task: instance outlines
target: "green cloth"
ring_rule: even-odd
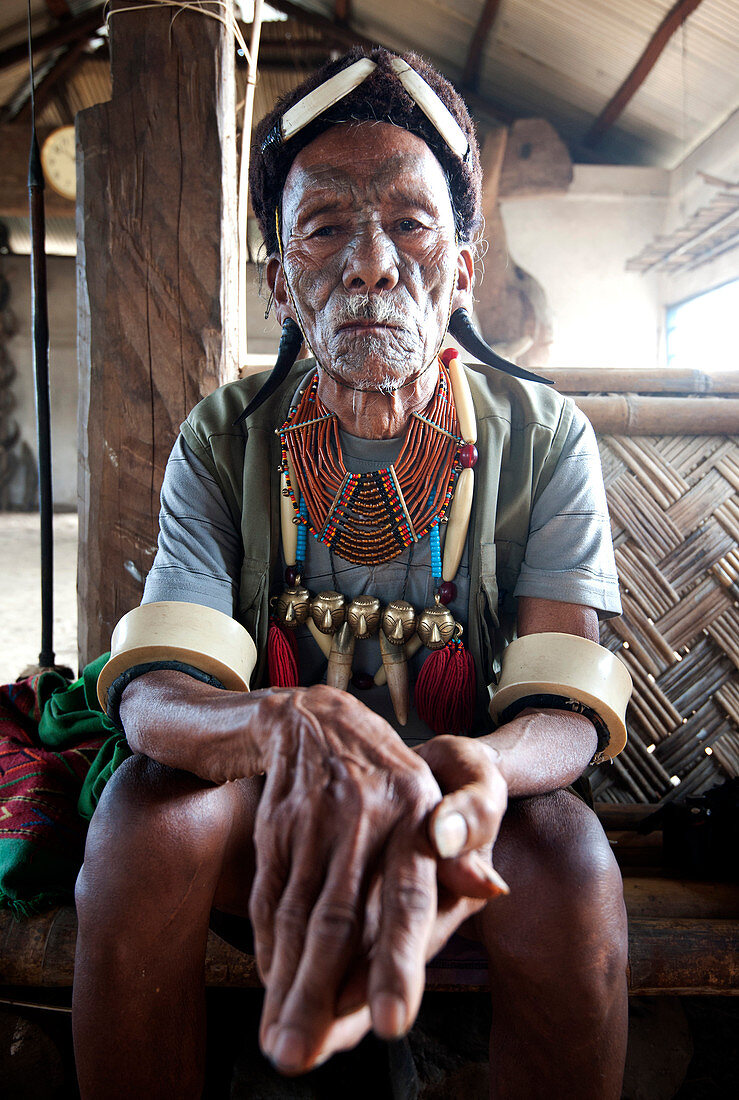
[[[54,692],[44,707],[39,724],[38,731],[41,743],[53,749],[66,747],[104,735],[108,735],[91,764],[84,781],[77,802],[77,810],[84,819],[89,821],[97,805],[105,785],[116,769],[131,753],[124,735],[104,714],[97,698],[96,685],[99,674],[109,657],[107,652],[85,667],[81,677],[73,683]]]
[[[79,679],[70,685],[59,673],[46,672],[0,688],[0,908],[9,908],[18,919],[72,898],[75,879],[82,861],[86,830],[106,782],[123,760],[131,754],[123,734],[115,728],[100,708],[95,691],[98,674],[108,658],[107,653],[86,667]]]

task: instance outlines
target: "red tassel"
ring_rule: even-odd
[[[432,652],[423,664],[415,686],[415,703],[418,716],[437,734],[456,733],[467,733],[471,728],[474,710],[476,683],[474,661],[460,640],[453,640],[443,648]]]
[[[297,687],[299,683],[299,671],[297,642],[294,631],[282,628],[276,621],[272,620],[269,627],[268,636],[268,672],[270,685],[274,687]]]

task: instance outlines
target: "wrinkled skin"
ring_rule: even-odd
[[[455,244],[454,217],[445,178],[436,158],[422,140],[396,127],[379,123],[337,126],[317,138],[298,155],[288,175],[282,199],[281,227],[284,263],[277,256],[269,260],[267,274],[281,324],[288,315],[299,322],[320,365],[319,394],[349,432],[369,438],[383,438],[403,432],[410,412],[427,406],[438,378],[435,357],[442,343],[451,311],[461,305],[471,306],[473,259],[469,246]]]
[[[115,774],[93,819],[77,891],[79,930],[74,997],[75,1046],[83,1098],[199,1096],[203,1079],[203,963],[210,908],[251,917],[266,996],[260,1031],[261,1047],[283,1073],[301,1073],[355,1042],[371,1028],[384,1038],[402,1035],[413,1022],[423,989],[424,964],[462,923],[483,941],[490,960],[494,1006],[492,1096],[617,1100],[625,1047],[625,923],[618,871],[594,815],[562,788],[581,774],[596,745],[595,731],[582,716],[557,712],[526,713],[493,734],[475,739],[437,737],[413,753],[384,721],[352,697],[322,686],[241,694],[215,690],[174,672],[152,672],[134,681],[124,693],[120,712],[135,756]],[[437,162],[421,140],[386,124],[334,127],[298,154],[287,181],[282,204],[283,260],[272,256],[267,271],[280,319],[297,316],[318,359],[320,396],[351,433],[380,439],[402,433],[413,410],[425,408],[436,383],[435,358],[450,308],[470,304],[472,260],[469,248],[457,246],[447,186]],[[594,610],[554,601],[521,599],[518,633],[562,631],[598,639]],[[102,1034],[116,1035],[115,1071]],[[510,895],[492,867],[491,855],[511,887]]]

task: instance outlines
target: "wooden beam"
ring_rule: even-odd
[[[629,919],[667,919],[730,920],[739,912],[739,884],[732,882],[693,881],[657,876],[626,876],[624,880],[624,893]]]
[[[233,39],[222,24],[189,9],[177,11],[158,5],[117,15],[118,0],[110,20],[113,99],[78,114],[78,344],[80,384],[79,442],[80,460],[79,640],[82,664],[108,647],[112,628],[123,613],[140,602],[144,577],[153,561],[158,527],[159,492],[166,461],[182,420],[201,397],[236,374],[237,268],[235,93]]]
[[[479,73],[483,53],[499,11],[501,0],[486,0],[471,40],[463,72],[462,83],[464,87],[476,91],[479,85]]]
[[[488,342],[500,346],[501,353],[515,358],[524,366],[531,362],[544,362],[551,339],[551,326],[545,295],[533,277],[519,267],[509,253],[506,232],[499,204],[500,189],[508,155],[508,144],[518,122],[511,130],[501,127],[487,133],[481,149],[481,164],[483,172],[482,210],[488,247],[483,264],[477,265],[478,283],[476,294],[476,316],[481,330]]]
[[[270,0],[271,6],[284,13],[290,18],[320,30],[330,42],[349,49],[358,44],[368,48],[382,44],[375,40],[365,37],[348,26],[343,26],[331,19],[315,12],[307,10],[291,0]]]
[[[46,104],[55,88],[76,66],[89,41],[87,38],[81,38],[62,52],[51,68],[38,83],[35,90],[36,111],[40,112]],[[30,86],[27,99],[15,115],[14,121],[19,124],[29,122],[31,113]]]
[[[60,20],[64,20],[70,18],[72,14],[68,4],[68,0],[45,0],[46,8],[53,17]]]
[[[29,128],[16,122],[0,127],[0,216],[28,217],[29,211],[28,189],[27,185],[30,138]],[[46,217],[64,217],[73,218],[75,214],[75,206],[74,202],[64,198],[56,193],[50,186],[45,191],[45,203]],[[41,145],[53,128],[39,128],[38,137]]]
[[[55,27],[32,38],[32,47],[34,54],[49,51],[78,40],[83,37],[87,40],[105,23],[104,6],[102,2],[98,7],[75,18],[65,20]],[[0,71],[18,64],[28,57],[28,42],[22,41],[0,52]]]
[[[673,995],[715,994],[735,990],[739,979],[739,921],[681,918],[629,920],[629,991],[634,994],[647,995],[669,992]]]
[[[700,4],[702,0],[678,0],[665,16],[630,73],[595,121],[583,140],[583,144],[587,146],[595,145],[621,114],[638,89],[649,74],[673,34]]]

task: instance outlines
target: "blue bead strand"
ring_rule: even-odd
[[[301,493],[299,508],[299,522],[297,528],[297,539],[296,556],[298,561],[304,563],[306,559],[307,545],[308,517],[307,506]]]
[[[442,566],[439,525],[437,521],[430,530],[431,568],[433,579],[437,585],[441,582],[442,576]]]

